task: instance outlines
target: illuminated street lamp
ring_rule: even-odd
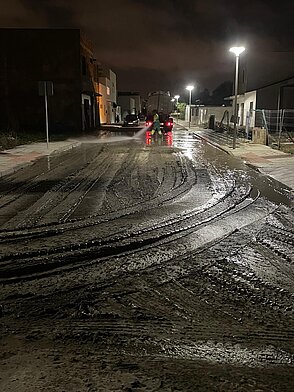
[[[178,101],[180,97],[180,95],[175,95],[174,98],[176,99],[176,103],[177,117],[177,123],[178,121]]]
[[[234,121],[233,140],[233,149],[237,148],[236,147],[237,131],[237,114],[238,116],[237,109],[237,105],[238,87],[239,59],[240,54],[244,52],[245,51],[245,47],[230,47],[229,51],[235,54],[236,59],[235,76],[235,90],[234,109]]]
[[[192,95],[192,91],[194,88],[194,86],[192,85],[188,85],[186,88],[187,91],[188,89],[189,93],[189,127],[190,129],[191,119],[191,109]]]

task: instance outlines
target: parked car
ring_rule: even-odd
[[[123,125],[124,126],[138,126],[140,122],[139,117],[137,115],[131,114],[129,115],[127,115],[124,120]]]

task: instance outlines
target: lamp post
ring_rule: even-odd
[[[234,120],[233,139],[233,149],[237,148],[236,147],[237,131],[237,114],[238,116],[237,109],[237,105],[238,87],[239,59],[240,54],[244,52],[245,51],[245,47],[230,47],[229,51],[235,54],[236,61],[235,72],[235,90],[234,109]]]
[[[188,85],[186,88],[187,91],[188,89],[189,93],[189,127],[190,129],[191,119],[191,109],[192,95],[192,91],[194,88],[194,86],[192,85]]]
[[[180,97],[180,95],[175,95],[174,98],[176,99],[176,103],[177,117],[177,123],[178,121],[178,101]]]

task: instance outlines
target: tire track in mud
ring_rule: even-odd
[[[86,229],[112,220],[116,220],[119,218],[124,216],[124,214],[118,216],[116,215],[108,214],[104,219],[79,221],[52,227],[46,225],[44,229],[42,226],[35,228],[28,229],[20,231],[20,230],[13,231],[5,230],[0,234],[0,238],[3,243],[13,241],[11,242],[17,241],[22,238],[25,239],[32,239],[36,237],[42,238],[59,234],[62,234],[67,231],[82,229]],[[242,197],[248,196],[250,188],[238,188],[233,184],[227,184],[228,188],[225,192],[222,185],[222,192],[220,192],[220,197],[213,199],[213,198],[199,207],[191,208],[190,206],[188,210],[177,214],[172,213],[171,218],[169,213],[168,220],[165,215],[160,221],[164,223],[159,224],[156,222],[150,229],[150,223],[147,223],[146,228],[142,230],[148,232],[157,226],[158,228],[166,226],[172,223],[177,223],[184,220],[195,217],[199,214],[204,213],[213,208],[225,202],[233,200],[234,197],[239,198],[239,194],[244,195]],[[193,177],[187,168],[184,172],[181,185],[186,183],[186,177]],[[199,180],[197,173],[195,180],[193,178],[193,183],[201,184],[202,171],[201,171]],[[177,185],[175,189],[180,188],[180,193],[175,196],[180,196],[183,192],[187,193],[187,190],[182,190],[180,185]],[[129,211],[125,214],[131,215],[138,211]],[[191,185],[191,181],[189,181],[189,189]],[[221,181],[218,181],[218,188]],[[187,165],[183,165],[184,169]],[[194,201],[192,199],[189,204]],[[237,200],[237,204],[241,201]],[[148,202],[143,205],[148,205]]]
[[[190,252],[194,247],[204,249],[212,243],[219,240],[235,230],[245,225],[252,223],[257,219],[263,218],[267,213],[260,210],[262,203],[256,205],[253,203],[249,207],[246,203],[246,211],[239,208],[236,212],[239,218],[233,217],[229,214],[222,217],[210,217],[200,222],[186,224],[181,228],[178,227],[174,228],[167,226],[162,234],[152,230],[148,238],[140,231],[136,237],[129,236],[126,240],[119,238],[114,241],[112,240],[104,244],[97,247],[97,244],[87,244],[92,246],[82,250],[82,243],[68,249],[64,247],[56,253],[54,249],[53,254],[47,249],[43,252],[38,251],[36,256],[30,252],[26,255],[22,254],[17,254],[3,257],[1,263],[1,271],[3,278],[1,282],[15,281],[19,279],[33,279],[62,271],[84,267],[88,264],[98,263],[108,258],[118,257],[122,258],[126,255],[135,255],[148,249],[152,252],[154,250],[161,252],[160,248],[165,249],[168,243],[171,249],[170,252],[183,254],[183,244],[186,252]],[[171,257],[168,252],[163,258],[167,259]],[[249,208],[251,208],[252,217],[247,217],[246,214],[250,214]],[[229,207],[225,212],[229,211],[233,207]]]
[[[11,182],[17,184],[7,192],[2,193],[0,204],[1,218],[4,224],[1,228],[10,228],[18,224],[18,220],[22,220],[17,215],[23,212],[25,217],[27,206],[34,211],[31,205],[38,204],[39,200],[43,197],[46,192],[51,191],[53,195],[59,192],[63,192],[67,185],[73,178],[77,177],[80,172],[84,170],[87,165],[84,161],[83,154],[76,152],[66,153],[65,157],[58,157],[54,158],[49,171],[47,167],[43,167],[48,164],[43,160],[36,163],[29,168],[32,170],[41,170],[40,174],[22,177],[19,172],[14,175],[13,178],[5,177],[4,182],[10,184]],[[93,148],[88,151],[88,159],[92,159],[95,152]]]
[[[253,202],[251,198],[250,189],[242,189],[240,200],[236,201],[234,193],[232,192],[230,202],[226,198],[223,208],[218,212],[213,210],[213,207],[197,214],[189,214],[181,219],[177,218],[173,220],[162,223],[136,231],[132,231],[127,234],[125,232],[111,237],[104,240],[99,239],[94,241],[87,242],[80,242],[76,245],[71,244],[67,246],[63,244],[60,248],[46,249],[43,251],[30,252],[26,253],[22,252],[5,256],[1,258],[0,270],[6,275],[10,264],[14,271],[16,269],[15,260],[21,260],[19,267],[23,266],[26,270],[34,268],[41,264],[43,269],[48,256],[52,255],[52,260],[46,262],[47,269],[51,263],[56,264],[56,258],[63,258],[66,254],[66,251],[70,253],[68,261],[64,260],[65,264],[75,263],[75,258],[85,261],[93,257],[97,258],[97,254],[100,258],[108,257],[126,252],[138,251],[142,248],[149,247],[160,241],[170,241],[169,237],[173,237],[174,240],[183,236],[185,232],[190,232],[201,226],[227,215],[228,212],[232,213],[235,208],[237,213],[244,208],[248,208]],[[42,255],[46,256],[44,260],[40,259]],[[77,257],[73,256],[76,251]],[[59,253],[63,255],[59,257]],[[36,260],[32,260],[35,256]],[[4,266],[6,272],[3,271]]]
[[[77,228],[97,225],[102,222],[113,220],[125,215],[133,214],[143,209],[148,209],[153,208],[160,203],[167,202],[179,197],[189,191],[196,180],[190,167],[185,164],[181,171],[181,178],[180,182],[176,187],[167,189],[162,194],[156,195],[150,200],[143,199],[127,207],[118,204],[119,198],[117,191],[115,196],[116,208],[119,211],[109,212],[105,216],[97,217],[97,214],[93,214],[89,217],[77,218],[72,220],[70,219],[66,222],[60,222],[56,227],[56,222],[46,222],[46,224],[40,224],[35,227],[31,226],[28,226],[22,230],[16,229],[5,229],[0,231],[1,240],[4,241],[10,238],[13,240],[22,237],[32,238],[34,235],[47,237],[51,234],[56,234],[64,232],[66,230],[74,230]],[[110,182],[107,194],[112,191],[111,187],[115,187],[115,183]],[[102,210],[106,206],[102,205]],[[109,197],[106,193],[106,198]],[[121,175],[117,174],[119,178]]]
[[[159,358],[173,358],[252,367],[284,366],[293,367],[294,360],[293,353],[294,336],[293,321],[293,293],[280,287],[279,276],[274,280],[261,273],[262,269],[267,269],[268,254],[264,253],[256,239],[256,233],[262,233],[268,222],[280,215],[276,210],[262,220],[252,220],[252,224],[245,226],[212,244],[203,248],[195,248],[185,255],[178,253],[178,257],[159,260],[140,267],[137,262],[133,269],[128,267],[126,257],[120,266],[117,258],[111,268],[99,277],[90,273],[92,283],[85,281],[85,276],[82,277],[83,286],[78,285],[68,290],[62,285],[58,291],[47,295],[43,293],[38,296],[19,297],[17,301],[10,297],[21,311],[20,317],[33,318],[37,316],[44,317],[44,325],[49,323],[47,317],[54,320],[56,340],[79,342],[79,344],[90,344],[98,349],[103,348],[105,354],[115,348],[136,357],[155,355]],[[280,255],[275,254],[275,261],[280,263],[280,269],[285,262]],[[41,287],[45,283],[34,281]],[[35,306],[30,306],[33,297]]]
[[[242,236],[237,232],[216,244],[204,252],[182,258],[170,260],[167,264],[149,267],[139,277],[128,273],[123,279],[109,275],[100,288],[91,287],[90,291],[79,288],[79,295],[69,309],[67,299],[63,297],[62,291],[52,297],[43,296],[35,300],[34,312],[28,311],[29,316],[33,316],[52,304],[57,311],[57,318],[71,318],[55,325],[60,339],[87,342],[98,346],[101,341],[110,348],[118,342],[123,342],[123,349],[128,351],[131,355],[138,354],[136,347],[144,347],[144,355],[163,355],[167,358],[198,359],[214,362],[217,358],[212,355],[213,348],[218,352],[217,359],[220,363],[242,363],[247,366],[293,365],[293,353],[294,333],[289,320],[285,323],[290,314],[281,313],[279,304],[292,301],[287,292],[270,286],[249,272],[241,269],[246,258],[248,263],[253,263],[245,251],[240,251],[240,247],[256,250],[252,239],[244,229]],[[25,299],[20,306],[27,315]],[[276,303],[267,300],[274,293]],[[63,311],[59,303],[68,305]],[[223,255],[219,254],[219,249],[223,249]],[[27,299],[28,307],[31,301]],[[257,263],[262,264],[261,258]],[[72,297],[73,293],[66,294]],[[51,310],[48,314],[52,316]],[[64,310],[67,315],[62,314]],[[169,339],[165,337],[168,333]]]

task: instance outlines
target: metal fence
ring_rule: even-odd
[[[269,145],[276,145],[280,149],[282,145],[288,144],[293,145],[294,141],[294,109],[281,109],[279,110],[255,110],[255,126],[265,128],[267,132]]]

